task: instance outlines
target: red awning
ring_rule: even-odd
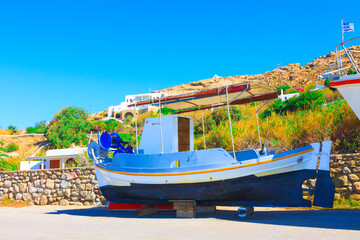
[[[268,100],[277,98],[278,96],[276,89],[256,80],[244,82],[205,90],[189,93],[164,97],[160,99],[162,106],[181,112],[187,112],[227,105],[226,92],[226,88],[227,88],[229,104],[233,105],[249,103],[251,102]],[[154,101],[150,100],[136,103],[136,106],[149,105],[158,105],[159,101]],[[133,107],[135,105],[130,103],[129,107]]]

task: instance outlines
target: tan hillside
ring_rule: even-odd
[[[198,81],[180,85],[160,90],[172,94],[177,94],[208,89],[209,88],[217,87],[229,84],[241,82],[248,80],[261,80],[273,86],[286,85],[304,87],[308,84],[313,83],[317,77],[333,64],[336,60],[335,52],[331,52],[324,56],[319,57],[303,66],[298,63],[292,64],[260,74],[252,75],[240,75],[216,78],[205,79]],[[352,52],[358,64],[360,61],[360,52]],[[343,58],[343,66],[347,67],[351,65],[347,58]],[[357,46],[348,48],[351,50],[360,51],[360,46]],[[334,66],[330,69],[335,70],[335,66]],[[342,50],[341,52],[342,56],[344,53]]]

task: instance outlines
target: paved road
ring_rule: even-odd
[[[156,215],[141,217],[137,217],[134,212],[110,212],[104,207],[84,208],[86,207],[71,208],[47,206],[43,207],[9,208],[0,208],[0,240],[29,239],[85,239],[89,240],[96,239],[190,239],[284,239],[312,239],[347,239],[360,239],[360,210],[352,210],[312,211],[295,210],[267,209],[261,208],[255,209],[255,214],[245,219],[238,218],[234,208],[223,208],[214,214],[199,214],[197,219],[177,219],[174,212],[163,212]]]

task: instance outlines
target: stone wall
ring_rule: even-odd
[[[59,169],[37,170],[24,171],[0,172],[0,199],[5,198],[29,201],[31,205],[95,205],[104,204],[106,200],[100,193],[93,166],[86,168],[75,168]],[[335,187],[336,194],[335,198],[343,197],[356,200],[360,200],[360,153],[352,154],[332,155],[330,164],[331,168],[331,174]],[[316,181],[312,180],[308,185],[314,185]]]
[[[356,200],[360,200],[360,153],[356,153],[354,154],[350,154],[332,155],[330,164],[331,174],[332,179],[335,186],[335,191],[336,193],[335,198],[343,197],[352,199]]]
[[[93,167],[87,168],[78,168],[56,169],[22,171],[4,172],[0,172],[0,198],[2,199],[6,198],[11,199],[22,200],[30,202],[30,205],[83,205],[87,206],[92,205],[97,205],[105,203],[105,198],[101,195],[95,175],[95,171]]]

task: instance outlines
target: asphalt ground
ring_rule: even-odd
[[[305,239],[320,239],[360,239],[360,210],[294,210],[271,208],[255,208],[254,215],[244,218],[238,218],[236,208],[221,208],[215,213],[201,213],[194,219],[180,219],[175,217],[175,212],[161,212],[155,215],[138,217],[135,212],[111,212],[104,207],[93,207],[89,208],[83,207],[36,206],[20,208],[0,208],[0,240],[29,239],[85,239],[89,240],[94,239],[198,239]]]

